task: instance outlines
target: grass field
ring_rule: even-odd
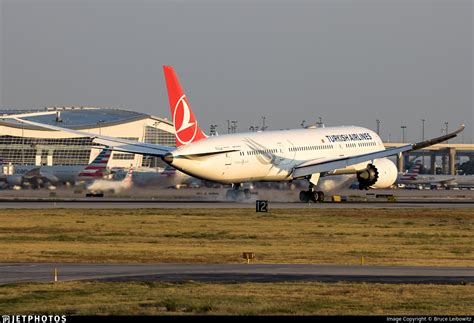
[[[0,262],[143,262],[232,263],[241,262],[242,252],[247,251],[255,252],[258,263],[307,263],[330,264],[357,264],[364,255],[366,264],[474,266],[474,209],[325,209],[310,208],[272,210],[267,214],[257,214],[251,209],[185,209],[93,210],[82,209],[0,210]]]
[[[474,306],[474,285],[401,285],[379,284],[355,284],[341,283],[333,284],[311,283],[277,283],[209,284],[190,282],[178,284],[162,283],[126,283],[60,282],[62,283],[24,284],[0,286],[0,312],[4,314],[25,313],[77,314],[156,315],[192,315],[197,314],[204,315],[213,314],[230,315],[391,315],[472,315]]]
[[[256,214],[252,209],[172,209],[104,210],[68,209],[27,210],[0,210],[0,262],[142,262],[233,263],[242,262],[242,251],[256,252],[256,263],[290,263],[357,264],[364,255],[366,264],[474,266],[474,209],[353,209],[309,209],[273,210],[268,214]],[[7,314],[41,313],[90,314],[172,314],[249,314],[350,315],[369,314],[392,315],[469,315],[474,307],[474,285],[410,285],[350,283],[327,284],[314,282],[222,284],[187,282],[183,283],[139,282],[120,283],[104,282],[60,282],[56,283],[25,283],[0,286],[0,312]]]

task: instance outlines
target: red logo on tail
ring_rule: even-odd
[[[198,128],[197,123],[193,115],[192,115],[185,95],[183,95],[178,101],[174,109],[174,113],[173,117],[176,137],[176,140],[180,142],[183,145],[187,144],[193,141],[196,136]]]
[[[206,137],[199,127],[185,94],[180,85],[177,77],[172,67],[168,66],[163,66],[166,82],[170,107],[174,125],[176,138],[176,144],[178,147],[201,139]]]

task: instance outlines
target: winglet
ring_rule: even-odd
[[[206,136],[199,127],[187,98],[183,90],[182,89],[177,76],[172,66],[163,66],[168,94],[170,109],[175,130],[176,144],[177,147],[206,138]]]
[[[416,150],[420,149],[448,140],[455,137],[461,132],[465,129],[465,125],[463,123],[457,130],[451,133],[435,138],[421,142],[416,143],[412,145],[412,150]]]

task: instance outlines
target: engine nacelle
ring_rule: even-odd
[[[357,178],[359,182],[359,188],[362,189],[374,188],[379,189],[384,188],[388,188],[395,183],[397,178],[398,172],[396,165],[390,160],[386,158],[377,159],[364,170],[357,173]]]

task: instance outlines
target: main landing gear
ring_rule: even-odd
[[[318,173],[319,174],[314,174],[307,178],[307,179],[309,183],[309,189],[306,191],[301,191],[299,195],[299,198],[301,202],[309,202],[311,201],[316,203],[317,202],[323,202],[325,197],[323,192],[321,191],[315,191],[314,188],[317,184],[319,180],[320,174]]]
[[[311,201],[316,203],[317,202],[323,202],[325,197],[323,192],[321,191],[314,191],[311,189],[307,190],[309,191],[301,191],[299,195],[299,198],[301,202],[309,202]]]
[[[241,185],[240,183],[238,184],[234,184],[232,185],[232,189],[227,190],[226,195],[227,200],[234,201],[242,201],[250,199],[251,195],[251,193],[249,189],[240,189]]]

